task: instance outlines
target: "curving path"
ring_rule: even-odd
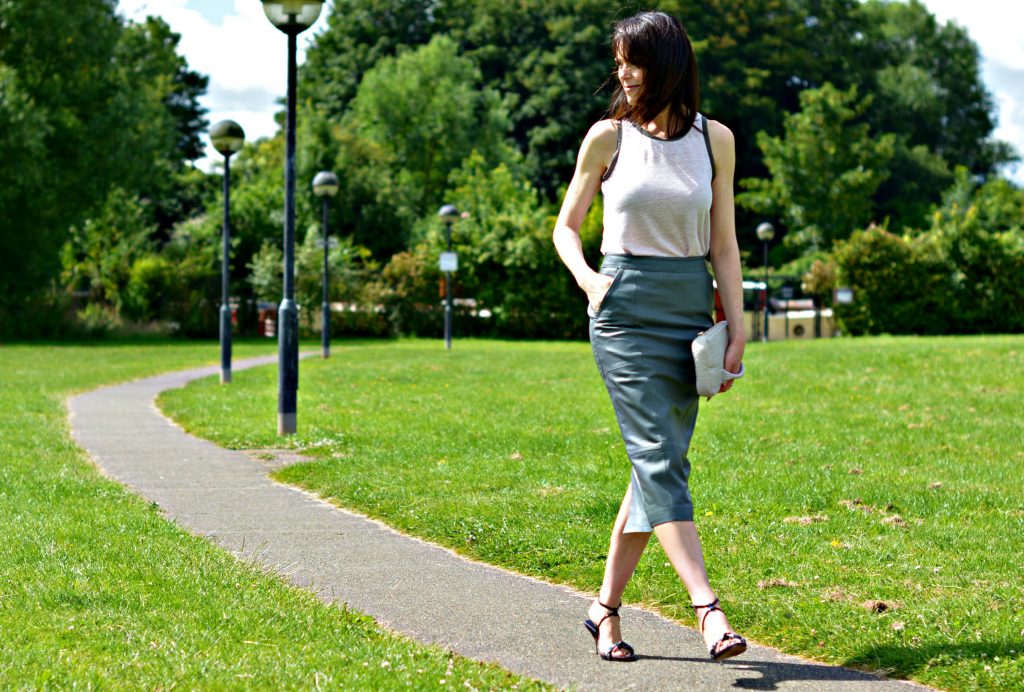
[[[103,471],[149,501],[159,504],[167,516],[192,532],[207,537],[236,556],[273,569],[295,585],[312,590],[325,601],[342,603],[374,617],[380,624],[421,641],[434,643],[475,659],[496,662],[510,670],[559,685],[591,689],[723,690],[733,688],[761,690],[922,690],[912,683],[884,680],[852,670],[813,663],[756,645],[744,655],[721,664],[709,662],[698,633],[645,610],[624,607],[624,631],[643,658],[634,664],[603,663],[594,655],[592,643],[581,624],[590,596],[459,557],[448,550],[399,533],[375,521],[335,507],[303,491],[269,480],[266,468],[241,452],[226,450],[187,434],[157,411],[154,400],[158,393],[219,372],[217,365],[153,377],[89,392],[69,399],[72,435]],[[234,370],[275,363],[276,356],[236,361]]]

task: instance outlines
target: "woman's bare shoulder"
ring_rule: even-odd
[[[708,119],[709,135],[713,145],[715,148],[724,147],[728,147],[732,148],[734,145],[734,136],[731,130],[724,124],[716,120]]]
[[[581,149],[581,156],[606,166],[617,148],[618,137],[617,131],[620,126],[619,122],[609,119],[604,119],[593,124],[584,139]]]

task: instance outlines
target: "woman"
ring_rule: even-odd
[[[717,661],[746,650],[746,640],[732,632],[707,579],[687,483],[689,472],[687,453],[699,406],[690,344],[697,334],[711,326],[712,283],[704,258],[709,255],[728,322],[729,341],[724,368],[739,373],[745,348],[740,264],[735,232],[733,188],[734,140],[728,127],[700,116],[697,66],[689,38],[678,20],[661,12],[645,12],[615,24],[612,42],[618,78],[608,118],[595,124],[586,135],[553,234],[557,252],[589,299],[590,333],[595,358],[609,392],[632,466],[631,480],[614,524],[602,587],[584,623],[594,638],[600,658],[616,661],[636,660],[634,650],[621,639],[618,612],[622,594],[653,531],[689,592],[710,656]],[[603,265],[599,274],[586,265],[578,231],[599,187],[604,195]]]

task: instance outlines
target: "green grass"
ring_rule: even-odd
[[[737,628],[757,641],[824,661],[864,668],[947,688],[1024,688],[1021,556],[1024,552],[1024,426],[1024,337],[888,338],[757,344],[748,348],[748,375],[732,392],[703,405],[692,451],[692,488],[712,581]],[[332,359],[304,361],[299,404],[299,434],[288,442],[319,460],[281,470],[278,477],[475,558],[595,592],[600,582],[609,527],[627,480],[627,463],[609,403],[586,344],[458,341],[449,355],[435,342],[407,341],[387,344],[349,344],[335,349]],[[231,390],[207,380],[164,395],[161,405],[187,428],[229,447],[282,446],[274,430],[275,371],[269,368],[240,374]],[[692,622],[687,596],[658,547],[652,544],[625,596],[627,602],[643,602],[685,622]],[[887,604],[883,613],[870,608],[877,600]]]
[[[501,669],[472,662],[434,647],[421,646],[378,628],[369,617],[320,603],[314,596],[233,557],[162,518],[158,510],[100,475],[69,437],[64,401],[70,394],[105,384],[219,360],[216,343],[140,342],[70,346],[0,345],[0,689],[49,687],[333,689],[446,688],[465,684],[478,688],[534,687]],[[242,342],[235,345],[236,358],[275,351],[273,342]]]

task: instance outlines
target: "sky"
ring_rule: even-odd
[[[119,0],[119,12],[128,19],[141,20],[147,15],[160,15],[181,38],[178,51],[185,56],[191,69],[210,77],[208,92],[200,101],[208,109],[210,123],[229,118],[241,124],[249,141],[276,133],[275,113],[280,109],[278,101],[286,91],[287,38],[265,19],[259,0]],[[923,0],[940,22],[952,21],[965,27],[980,49],[982,57],[982,77],[997,105],[998,118],[994,138],[1009,142],[1024,156],[1024,4],[1018,0]],[[314,26],[299,36],[299,65],[304,59],[304,48],[326,25],[326,8]],[[1019,185],[1024,185],[1024,164],[1015,164],[1005,171]],[[197,163],[207,170],[219,156],[207,142],[207,157]]]

